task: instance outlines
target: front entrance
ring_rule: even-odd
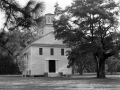
[[[56,71],[56,64],[55,60],[49,60],[49,73],[55,73]]]

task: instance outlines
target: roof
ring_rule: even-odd
[[[62,40],[59,40],[55,39],[55,37],[54,32],[51,32],[43,36],[39,39],[35,41],[26,47],[22,52],[26,51],[30,46],[44,47],[61,47],[62,48],[67,47],[65,44],[64,45]]]
[[[62,44],[63,46],[63,40],[59,40],[55,39],[55,36],[53,31],[45,35],[39,39],[32,43],[33,44]]]
[[[56,14],[48,13],[46,14],[44,15],[54,15]]]

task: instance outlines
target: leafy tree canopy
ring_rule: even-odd
[[[36,2],[32,0],[29,1],[26,5],[27,6],[22,7],[18,4],[16,0],[0,0],[0,6],[1,12],[2,10],[5,14],[6,19],[5,21],[3,30],[5,29],[9,30],[13,30],[17,29],[17,30],[19,29],[23,30],[27,28],[28,29],[33,28],[37,29],[34,27],[39,26],[40,26],[40,24],[43,18],[43,15],[42,14],[44,10],[44,6],[43,2]]]
[[[8,61],[15,62],[12,60],[16,60],[19,55],[21,51],[22,50],[29,44],[35,40],[39,38],[39,34],[40,34],[44,25],[44,18],[43,14],[44,8],[44,3],[42,2],[37,2],[33,0],[31,0],[23,7],[22,7],[18,4],[16,0],[0,0],[0,9],[5,15],[5,21],[4,25],[0,30],[0,52],[3,52],[1,53],[0,54],[0,59],[2,63],[2,59],[10,58],[9,59]],[[5,60],[4,64],[8,65],[7,60]]]
[[[117,16],[119,15],[119,3],[115,3],[115,1],[113,0],[74,0],[71,6],[67,7],[66,8],[65,10],[61,10],[58,5],[55,6],[56,20],[54,21],[54,25],[55,31],[54,31],[56,39],[63,39],[64,43],[71,47],[72,48],[71,52],[75,49],[77,49],[84,53],[87,52],[92,52],[95,60],[96,61],[97,73],[97,77],[105,78],[105,62],[107,58],[118,54],[120,44],[119,33],[117,29],[119,24]]]
[[[5,51],[7,50],[9,54],[14,55],[14,51],[19,51],[18,47],[24,48],[25,47],[32,42],[34,37],[39,34],[44,25],[43,20],[44,20],[43,16],[42,12],[43,14],[44,8],[44,3],[42,2],[38,2],[31,0],[25,5],[27,6],[22,7],[18,4],[16,0],[0,0],[0,8],[3,13],[4,11],[5,17],[5,21],[4,26],[0,31],[0,44],[1,50],[4,49]],[[13,50],[13,48],[15,49],[17,50]],[[7,52],[6,53],[7,55]]]

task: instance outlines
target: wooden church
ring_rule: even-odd
[[[51,77],[60,76],[61,74],[66,75],[70,75],[72,73],[72,69],[71,68],[67,68],[68,62],[66,54],[67,49],[68,50],[70,50],[70,48],[68,48],[65,44],[64,45],[62,40],[57,40],[55,39],[53,24],[52,22],[54,17],[54,14],[46,14],[45,16],[46,24],[43,31],[42,37],[38,40],[34,42],[24,49],[22,53],[23,57],[24,65],[25,67],[23,71],[23,75],[32,76],[46,76]]]

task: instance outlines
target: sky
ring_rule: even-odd
[[[54,6],[57,1],[59,5],[59,6],[63,8],[64,8],[69,5],[70,5],[73,0],[35,0],[39,2],[39,1],[42,2],[40,1],[44,2],[45,6],[45,9],[44,14],[49,13],[54,13]],[[15,0],[18,1],[19,4],[23,6],[25,6],[25,4],[30,0]],[[0,13],[0,28],[3,24],[4,20],[4,14]],[[120,0],[116,0],[114,1],[118,1]]]
[[[70,5],[73,0],[35,0],[39,2],[44,2],[45,4],[45,13],[44,11],[45,15],[47,13],[54,13],[54,6],[56,2],[58,2],[61,8],[62,7],[63,8],[67,6],[68,5]],[[15,0],[17,1],[22,5],[24,5],[30,0]]]
[[[38,1],[42,2],[41,1],[45,3],[45,8],[46,6],[45,11],[44,13],[46,14],[47,13],[54,13],[54,6],[56,2],[58,2],[60,6],[60,7],[64,8],[69,5],[70,5],[73,0],[34,0],[36,1],[40,2]],[[15,0],[19,2],[19,4],[24,5],[30,0]],[[120,1],[120,0],[115,0],[116,2]]]
[[[60,7],[64,8],[69,5],[70,5],[73,0],[35,0],[39,2],[44,2],[45,6],[45,9],[44,14],[51,13],[53,14],[54,12],[54,6],[56,2],[58,2],[60,6]],[[2,25],[3,27],[4,19],[4,14],[0,12],[0,29],[1,27]],[[17,0],[15,1],[19,1],[18,2],[21,6],[25,6],[25,4],[30,0]]]

